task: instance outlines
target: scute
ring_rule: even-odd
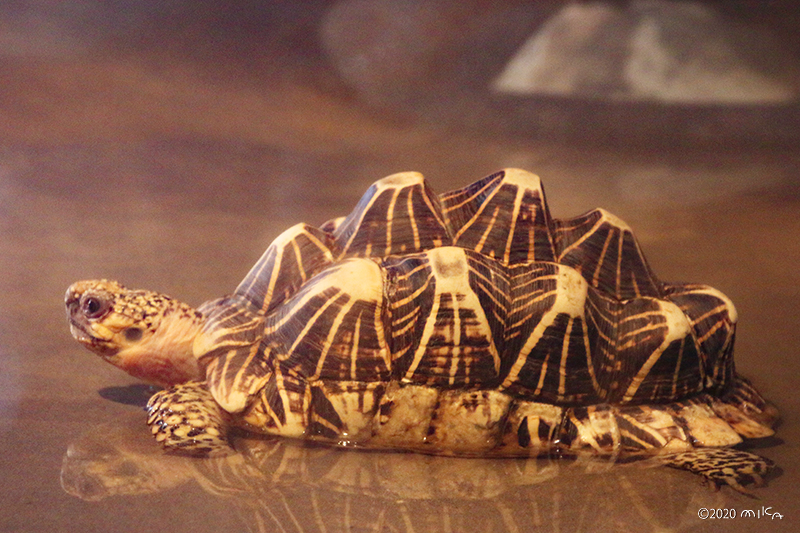
[[[388,380],[390,369],[389,349],[385,341],[383,307],[383,279],[378,265],[369,259],[351,258],[332,265],[313,278],[296,294],[277,310],[266,317],[263,351],[271,357],[273,367],[280,367],[282,372],[292,374],[312,382],[319,380],[347,380],[369,382]]]
[[[660,283],[650,269],[629,226],[613,215],[602,209],[596,209],[575,218],[556,222],[554,236],[557,252],[557,262],[576,268],[593,287],[619,300],[624,300],[642,296],[661,297]]]
[[[665,297],[678,306],[689,319],[700,349],[703,371],[707,381],[705,387],[716,392],[724,391],[727,385],[734,380],[733,350],[736,322],[739,316],[731,300],[718,290],[702,284],[664,284]]]
[[[241,297],[232,296],[205,303],[201,308],[207,319],[201,332],[195,339],[193,348],[195,357],[206,366],[206,375],[208,387],[214,398],[226,411],[233,413],[241,412],[250,402],[253,396],[263,385],[269,371],[268,364],[259,351],[259,345],[265,326],[265,320],[252,303]]]
[[[453,243],[485,255],[506,265],[555,260],[554,245],[552,237],[552,222],[540,181],[536,175],[517,169],[508,169],[492,175],[465,188],[442,195],[442,204],[454,237]]]
[[[374,183],[364,195],[352,213],[339,223],[334,225],[333,235],[338,251],[338,258],[355,257],[383,257],[395,254],[409,254],[450,244],[451,237],[443,219],[438,197],[429,189],[421,174],[414,172],[404,172],[387,177]]]
[[[298,224],[286,230],[274,240],[237,288],[234,294],[247,299],[264,313],[268,313],[292,295],[315,274],[334,261],[333,254],[330,248],[332,243],[329,235],[323,231],[306,224]]]
[[[395,377],[405,383],[415,383],[447,388],[484,385],[496,381],[500,367],[500,359],[484,306],[470,282],[470,267],[468,258],[477,255],[457,247],[442,247],[400,260],[396,265],[387,260],[384,264],[389,280],[389,306],[392,318],[392,354]],[[411,273],[419,275],[419,278],[407,275],[403,270],[410,268]]]

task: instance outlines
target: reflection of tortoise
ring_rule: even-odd
[[[146,499],[144,523],[138,529],[147,531],[151,516],[170,516],[173,523],[200,506],[215,510],[206,530],[268,532],[282,531],[327,533],[360,531],[451,532],[465,533],[548,531],[681,531],[697,520],[697,507],[723,508],[728,497],[721,491],[711,492],[696,484],[686,484],[680,476],[667,476],[650,468],[651,460],[622,465],[585,455],[574,461],[436,457],[419,454],[382,452],[361,453],[357,450],[308,445],[302,440],[275,438],[236,438],[235,445],[239,453],[201,460],[160,452],[143,432],[136,431],[141,414],[130,411],[121,418],[93,427],[71,443],[62,461],[61,484],[67,493],[85,500],[95,501],[112,498],[100,507],[86,508],[83,523],[88,524],[92,513],[107,513],[117,506],[140,508],[142,500],[119,498],[160,492],[162,498]],[[172,498],[177,487],[190,498]]]
[[[320,228],[299,224],[280,234],[231,296],[211,301],[195,309],[157,293],[129,290],[110,280],[77,282],[67,290],[66,303],[73,336],[88,348],[133,375],[169,387],[151,398],[149,423],[157,439],[169,448],[205,455],[227,447],[231,427],[354,445],[465,455],[533,456],[550,453],[657,454],[667,462],[741,489],[740,483],[756,481],[771,467],[767,459],[729,448],[746,438],[767,437],[778,414],[747,381],[736,375],[732,357],[736,312],[728,297],[707,285],[662,283],[653,276],[627,224],[601,209],[565,221],[551,218],[537,176],[510,168],[456,191],[435,196],[418,173],[402,173],[376,181],[349,216],[328,222]]]

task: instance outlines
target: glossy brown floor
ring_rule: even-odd
[[[651,149],[639,138],[629,150],[574,142],[548,143],[497,128],[463,127],[450,108],[441,121],[411,117],[412,101],[381,113],[341,86],[315,46],[287,48],[275,34],[283,24],[314,24],[301,16],[271,23],[270,31],[236,34],[209,23],[214,11],[206,7],[170,30],[145,32],[141,44],[120,43],[107,28],[58,36],[5,14],[3,30],[21,43],[44,42],[40,47],[8,46],[0,60],[0,434],[2,445],[1,531],[507,531],[622,531],[790,530],[800,514],[797,496],[800,475],[797,379],[800,344],[797,322],[800,252],[800,172],[796,150],[757,146]],[[463,460],[298,448],[290,443],[248,443],[248,453],[216,462],[163,456],[148,438],[140,406],[147,393],[135,381],[81,349],[69,336],[62,307],[63,290],[75,279],[109,276],[132,286],[158,289],[195,304],[230,291],[277,233],[300,220],[316,224],[349,211],[372,180],[400,170],[420,170],[438,192],[458,187],[505,166],[522,166],[542,176],[554,214],[565,218],[601,204],[632,224],[656,273],[663,279],[702,281],[726,291],[740,310],[736,364],[785,415],[775,438],[756,447],[781,467],[754,500],[728,490],[713,492],[685,472],[594,464]],[[700,520],[699,509],[735,509],[736,519]],[[741,517],[742,511],[765,508],[785,518]],[[99,481],[114,477],[120,484],[109,488]],[[166,15],[146,13],[145,23]]]

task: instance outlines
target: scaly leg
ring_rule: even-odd
[[[203,382],[189,382],[160,391],[150,398],[147,407],[148,423],[154,436],[167,450],[189,455],[202,456],[215,456],[228,454],[233,451],[228,438],[230,416],[217,403]]]
[[[753,496],[743,485],[752,483],[758,486],[763,485],[763,476],[770,472],[775,465],[771,460],[749,452],[728,448],[699,448],[692,451],[668,455],[659,458],[666,466],[686,470],[702,476],[716,487],[724,482],[735,490],[749,496]]]

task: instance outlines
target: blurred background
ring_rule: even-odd
[[[800,511],[791,495],[798,480],[797,372],[800,236],[800,11],[793,1],[698,1],[346,0],[214,2],[209,0],[107,1],[14,0],[0,3],[0,434],[6,490],[0,522],[3,531],[157,531],[166,520],[180,530],[322,531],[318,522],[243,519],[202,483],[143,496],[87,502],[62,488],[61,471],[67,449],[95,426],[115,420],[146,433],[139,408],[146,393],[134,380],[85,352],[70,339],[63,312],[63,290],[76,279],[106,277],[165,292],[194,304],[230,292],[276,235],[301,220],[315,225],[348,212],[373,180],[405,169],[423,172],[436,192],[461,187],[505,166],[521,167],[541,175],[554,216],[564,219],[601,205],[631,223],[656,273],[664,280],[708,282],[729,294],[740,311],[736,364],[781,410],[786,421],[760,451],[783,468],[760,494],[764,503],[788,515]],[[696,492],[696,479],[672,471],[625,479],[626,494],[653,495],[668,478],[667,506],[643,496],[634,507],[602,499],[610,523],[627,530],[701,530],[717,525],[695,518],[701,503],[743,508],[753,504],[737,494]],[[525,499],[548,498],[541,527],[591,531],[594,521],[562,510],[600,505],[591,492],[620,486],[615,473],[589,483],[543,484]],[[481,531],[528,531],[508,518],[522,512],[519,498],[491,525],[480,522]],[[388,520],[386,527],[353,522],[352,531],[410,531]],[[286,509],[304,498],[302,490],[283,496]],[[724,524],[745,531],[757,523],[737,520]],[[505,501],[501,490],[486,500],[495,508]],[[429,523],[421,530],[449,530]]]

